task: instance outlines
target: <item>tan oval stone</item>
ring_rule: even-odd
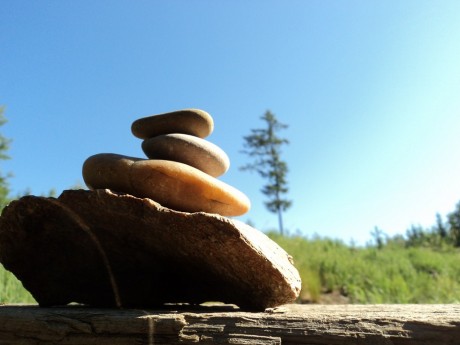
[[[135,196],[149,198],[165,206],[179,211],[216,213],[225,216],[237,216],[246,213],[250,207],[250,201],[243,193],[221,181],[216,179],[197,169],[182,163],[163,160],[147,160],[115,154],[98,154],[88,158],[83,165],[83,177],[85,182],[90,189],[110,189],[116,192],[128,193]]]
[[[145,139],[161,135],[175,133],[182,133],[204,138],[212,133],[214,126],[213,119],[207,112],[197,109],[186,109],[177,111],[140,118],[132,123],[131,129],[133,134],[138,138]]]
[[[214,177],[217,177],[223,174],[229,169],[230,163],[228,156],[224,151],[214,144],[206,140],[186,134],[167,134],[144,140],[142,144],[142,148],[147,157],[154,159],[172,160],[192,166]]]

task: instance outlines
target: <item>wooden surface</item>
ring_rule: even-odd
[[[183,344],[357,344],[460,344],[460,305],[289,305],[261,312],[244,312],[234,309],[230,306],[212,307],[201,307],[197,309],[175,306],[162,310],[150,310],[130,309],[126,310],[89,308],[74,306],[58,308],[40,308],[36,306],[0,306],[0,344]]]

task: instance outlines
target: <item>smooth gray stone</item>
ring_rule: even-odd
[[[155,137],[144,140],[142,144],[142,148],[145,154],[151,159],[158,159],[175,161],[189,165],[198,169],[214,177],[222,176],[229,168],[230,164],[228,156],[224,151],[214,144],[206,140],[189,135],[174,133]]]

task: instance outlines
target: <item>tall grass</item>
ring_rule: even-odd
[[[351,247],[339,241],[318,238],[308,239],[300,237],[285,237],[272,233],[268,235],[293,256],[296,265],[301,275],[303,283],[301,298],[307,299],[313,302],[319,302],[321,293],[336,291],[349,298],[351,303],[460,303],[460,251],[452,247],[440,249],[436,249],[420,247],[386,246],[380,249],[373,247]]]
[[[10,272],[8,271],[0,264],[0,304],[11,303],[26,303],[28,304],[32,303],[36,303],[34,299],[28,291],[24,289],[21,282]]]

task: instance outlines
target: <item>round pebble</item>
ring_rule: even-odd
[[[147,157],[154,159],[160,159],[180,162],[194,167],[214,177],[222,175],[229,169],[230,163],[228,156],[224,151],[214,144],[206,140],[186,134],[167,134],[144,140],[142,144],[142,148]]]
[[[164,160],[149,160],[136,158],[115,154],[98,154],[88,158],[83,165],[83,177],[86,184],[90,189],[111,189],[112,191],[130,194],[139,197],[149,198],[165,206],[179,211],[216,213],[225,216],[237,216],[246,213],[250,207],[250,201],[243,193],[221,181],[216,179],[197,169],[182,163]]]
[[[206,137],[212,133],[214,126],[212,117],[205,111],[197,109],[185,109],[177,111],[141,118],[133,122],[131,128],[133,134],[137,137],[143,139],[151,138],[160,135],[175,133],[180,133],[187,134],[202,138]]]

